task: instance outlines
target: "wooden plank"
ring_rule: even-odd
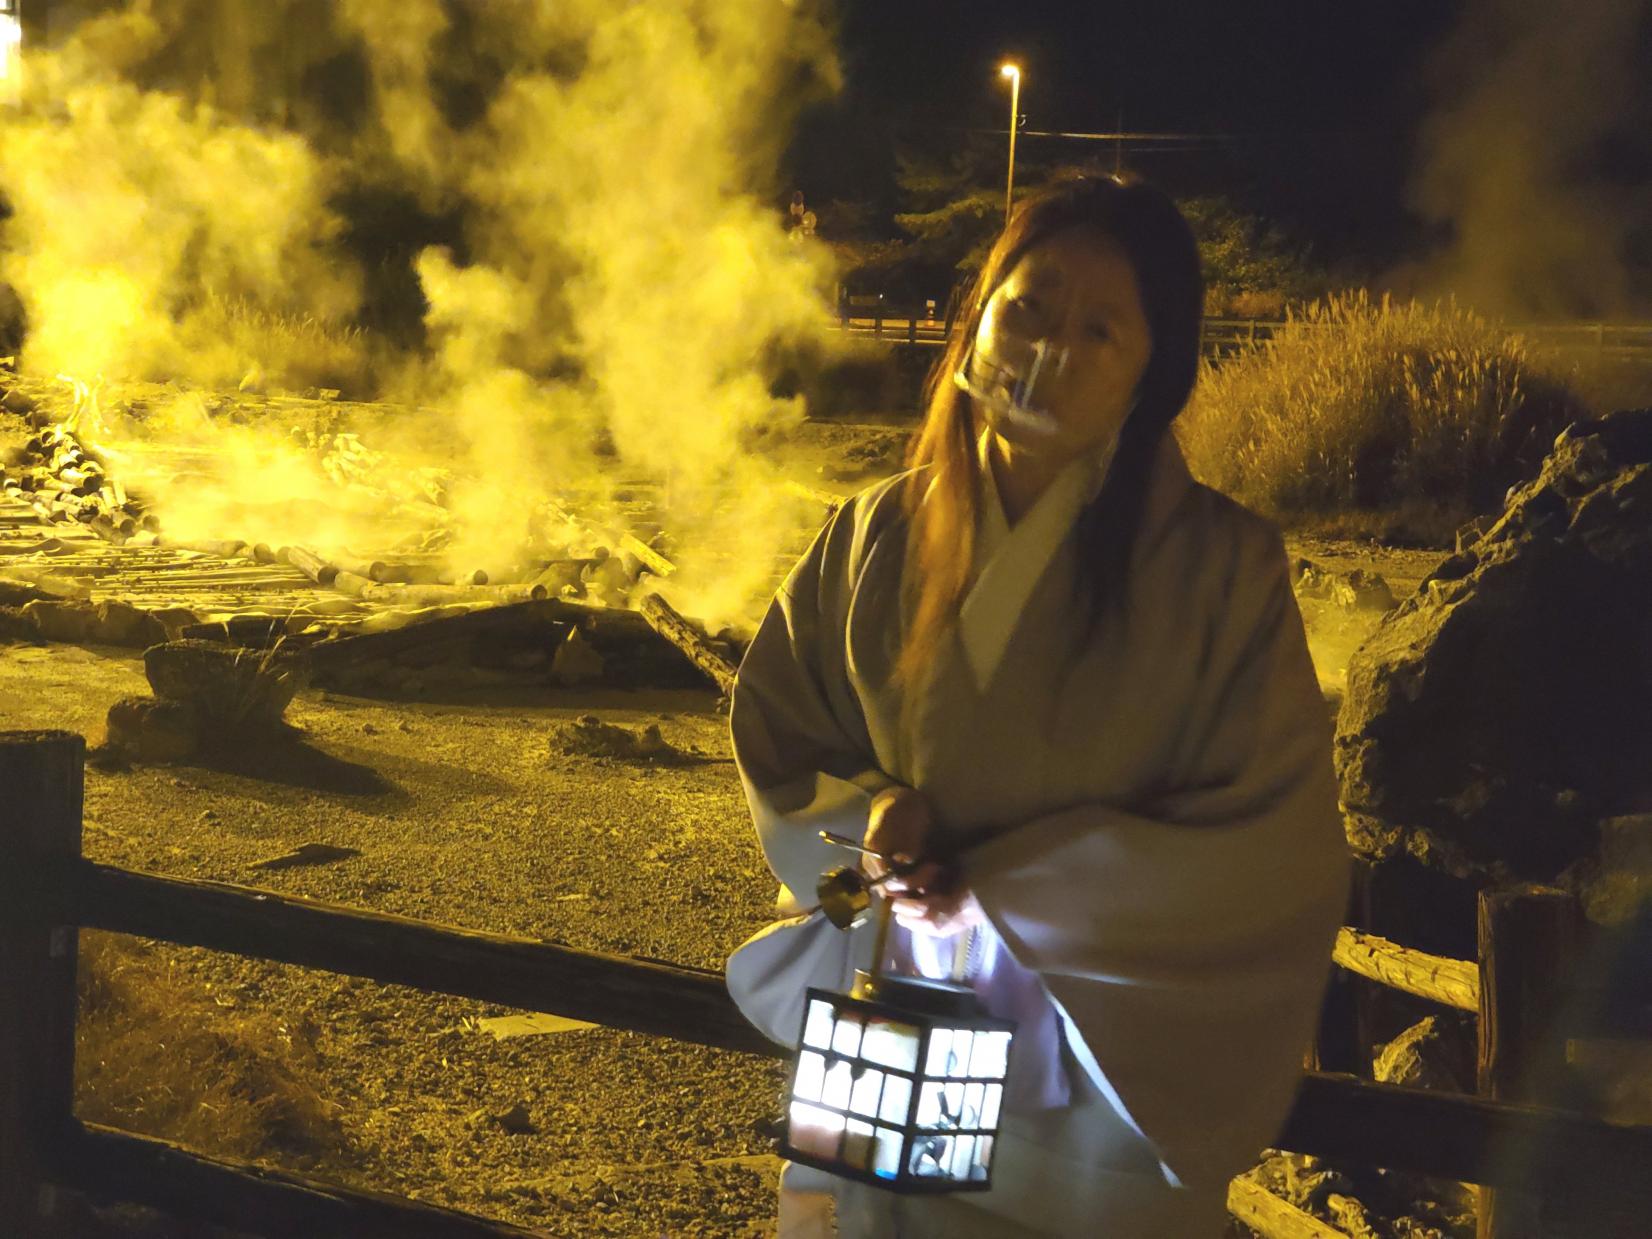
[[[729,997],[720,973],[584,950],[531,939],[466,930],[228,884],[155,876],[78,860],[62,875],[59,917],[81,925],[346,974],[711,1046],[775,1056],[783,1053],[745,1021]]]
[[[1497,1186],[1529,1186],[1540,1178],[1545,1194],[1643,1223],[1652,1206],[1652,1127],[1622,1125],[1565,1111],[1363,1081],[1353,1077],[1310,1072],[1305,1077],[1282,1134],[1269,1143],[1278,1149],[1466,1182]],[[1507,1156],[1510,1149],[1541,1150],[1541,1165]]]
[[[43,1234],[48,1223],[40,1211],[50,1203],[42,1193],[47,1163],[72,1126],[76,999],[77,935],[75,929],[33,915],[23,892],[38,889],[48,873],[79,861],[82,825],[84,740],[71,732],[0,732],[0,1171],[0,1235],[24,1239]]]
[[[344,1187],[273,1168],[192,1151],[169,1143],[88,1123],[77,1130],[67,1154],[54,1166],[57,1180],[98,1197],[142,1204],[188,1218],[271,1236],[303,1235],[310,1239],[526,1239],[540,1232],[386,1194]]]
[[[1346,927],[1339,930],[1333,952],[1333,962],[1350,972],[1393,988],[1462,1010],[1478,1012],[1480,983],[1477,963],[1434,955],[1404,947],[1385,938]]]
[[[1260,1184],[1248,1178],[1239,1177],[1230,1181],[1227,1199],[1229,1213],[1266,1239],[1347,1239],[1346,1234],[1269,1191]]]
[[[1523,887],[1507,890],[1484,890],[1479,893],[1478,914],[1480,988],[1478,1090],[1483,1098],[1534,1103],[1557,1095],[1565,1068],[1563,1040],[1554,1032],[1553,1021],[1566,980],[1576,960],[1582,925],[1581,909],[1572,894],[1554,889]],[[1539,1239],[1544,1233],[1541,1193],[1498,1189],[1482,1193],[1478,1218],[1478,1239]],[[1517,1146],[1507,1151],[1513,1162],[1546,1159],[1547,1150]]]

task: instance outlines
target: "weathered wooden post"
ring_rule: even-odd
[[[0,732],[0,1235],[28,1239],[42,1232],[43,1220],[54,1207],[47,1181],[54,1143],[65,1138],[72,1121],[76,1000],[76,929],[54,926],[40,916],[35,900],[53,865],[80,857],[85,740],[72,732]]]
[[[1481,1096],[1508,1102],[1539,1103],[1552,1092],[1565,1069],[1563,1040],[1553,1031],[1562,993],[1581,940],[1580,912],[1575,898],[1566,892],[1537,885],[1479,892],[1478,910],[1480,988],[1478,1090]],[[1481,1188],[1478,1221],[1478,1239],[1541,1239],[1541,1193]],[[1496,1151],[1498,1156],[1519,1158],[1530,1164],[1536,1181],[1540,1149],[1513,1148]]]
[[[1371,983],[1340,967],[1333,967],[1322,1006],[1320,1026],[1308,1069],[1370,1077],[1372,1071],[1369,988]],[[1371,896],[1368,865],[1360,862],[1353,867],[1344,925],[1357,929],[1371,930]]]

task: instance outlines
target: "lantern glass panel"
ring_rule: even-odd
[[[820,1101],[826,1106],[840,1111],[848,1109],[852,1086],[852,1066],[849,1061],[840,1059],[832,1064],[826,1071]]]
[[[853,1113],[870,1117],[877,1116],[880,1095],[884,1079],[884,1073],[874,1069],[863,1067],[860,1075],[854,1080],[848,1109]]]
[[[831,1046],[834,1015],[830,1004],[818,999],[810,1000],[802,1041],[805,1046],[824,1050]]]
[[[985,1086],[983,1105],[980,1118],[980,1127],[994,1129],[998,1126],[1003,1088],[998,1083]]]
[[[872,1167],[873,1172],[881,1178],[894,1179],[899,1173],[901,1152],[905,1139],[905,1132],[880,1125],[877,1129],[876,1145]]]
[[[892,1074],[886,1077],[879,1108],[879,1116],[884,1122],[903,1125],[907,1122],[911,1104],[912,1081],[904,1076]]]
[[[985,1180],[989,1174],[994,1136],[982,1135],[976,1142],[975,1160],[971,1173],[971,1179]]]
[[[851,1166],[861,1170],[869,1169],[874,1158],[875,1129],[872,1124],[851,1118],[847,1122],[842,1156],[844,1161]]]
[[[792,1096],[800,1100],[811,1102],[820,1102],[826,1070],[826,1060],[823,1055],[810,1051],[803,1051],[800,1055]]]
[[[1003,1079],[1007,1072],[1007,1063],[1011,1034],[1007,1032],[990,1030],[977,1032],[974,1037],[969,1060],[968,1075],[979,1078]]]
[[[839,1013],[832,1039],[831,1047],[834,1052],[850,1058],[859,1054],[863,1030],[862,1020],[855,1013]]]
[[[900,1071],[911,1072],[916,1070],[922,1031],[915,1025],[873,1015],[866,1023],[860,1055],[869,1062]]]
[[[821,1108],[800,1102],[792,1102],[789,1113],[788,1138],[791,1144],[799,1150],[821,1158],[836,1158],[845,1120],[842,1116]]]
[[[931,1077],[945,1077],[948,1073],[947,1067],[948,1057],[951,1046],[951,1029],[939,1027],[931,1030],[927,1055],[925,1060],[924,1075]]]
[[[952,1138],[945,1135],[919,1135],[912,1140],[908,1171],[918,1178],[929,1178],[948,1177],[948,1168],[950,1164]]]

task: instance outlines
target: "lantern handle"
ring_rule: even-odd
[[[821,829],[818,834],[823,841],[879,860],[885,865],[885,873],[877,879],[872,879],[870,885],[875,888],[892,876],[904,876],[916,870],[921,862],[903,862],[896,859],[893,855],[870,849],[845,836]]]

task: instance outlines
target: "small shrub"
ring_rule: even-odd
[[[1588,412],[1567,384],[1560,363],[1535,357],[1522,340],[1451,303],[1428,306],[1355,292],[1314,302],[1259,349],[1206,367],[1176,430],[1192,471],[1202,481],[1289,526],[1350,521],[1387,528],[1397,513],[1424,512],[1437,538],[1474,514],[1499,509],[1507,488],[1534,475],[1561,428]]]

